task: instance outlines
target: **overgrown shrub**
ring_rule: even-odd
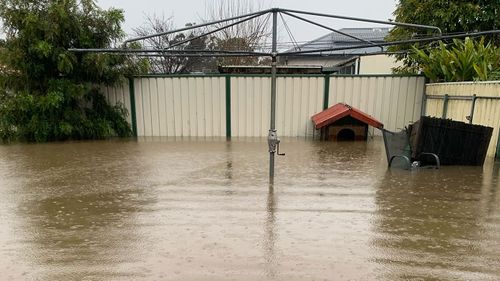
[[[4,97],[0,110],[0,137],[5,141],[16,139],[24,141],[34,141],[39,142],[74,139],[100,139],[112,136],[131,136],[130,126],[124,118],[128,114],[122,106],[110,106],[102,95],[95,89],[90,89],[81,85],[77,85],[65,80],[58,80],[50,88],[46,95],[34,95],[26,91],[19,91]]]
[[[440,41],[438,47],[428,51],[414,47],[410,56],[416,63],[426,76],[435,82],[480,81],[495,80],[500,79],[500,48],[491,43],[485,43],[484,38],[475,41],[467,37],[465,40],[454,39],[452,44],[446,44]]]
[[[6,37],[0,46],[0,138],[5,141],[18,140],[40,142],[44,141],[78,139],[96,139],[114,136],[131,136],[131,130],[125,119],[126,113],[123,107],[109,105],[94,85],[111,85],[120,81],[124,76],[132,74],[141,65],[127,57],[98,53],[76,53],[68,50],[72,48],[111,48],[123,39],[124,34],[120,26],[123,20],[123,11],[115,9],[102,10],[91,0],[48,1],[44,0],[2,0],[0,4],[0,15]]]
[[[494,30],[500,29],[499,0],[448,0],[444,1],[440,0],[396,0],[396,8],[393,13],[395,22],[415,23],[435,26],[441,29],[443,34],[453,34],[466,32],[470,32]],[[390,52],[395,52],[394,55],[398,61],[402,62],[404,66],[394,69],[399,73],[413,73],[418,67],[413,59],[406,52],[413,46],[424,48],[428,45],[425,43],[418,44],[407,44],[392,46],[388,48]],[[426,37],[433,36],[437,36],[435,30],[409,28],[401,26],[395,26],[390,32],[387,41],[396,41]],[[500,43],[500,35],[496,34],[488,37],[498,46]]]

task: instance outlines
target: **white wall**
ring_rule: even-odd
[[[364,56],[360,57],[360,63],[359,74],[392,74],[392,68],[394,68],[403,65],[399,62],[396,62],[395,58],[390,56],[381,54],[382,55],[376,55]]]
[[[399,62],[398,62],[391,56],[383,54],[377,55],[359,56],[359,74],[363,75],[367,74],[371,75],[382,74],[392,74],[392,68],[394,68],[403,65]],[[293,58],[293,57],[288,60],[288,65],[312,66],[316,66],[331,67],[343,63],[355,57],[356,56],[347,56],[344,59],[340,58],[335,59],[329,58],[313,57]],[[355,64],[358,62],[354,62]]]
[[[331,67],[341,63],[343,63],[353,58],[351,57],[353,56],[347,56],[344,58],[339,58],[305,57],[291,57],[286,60],[286,65],[295,66],[314,66]]]

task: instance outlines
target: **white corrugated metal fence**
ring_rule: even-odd
[[[384,128],[388,130],[395,131],[403,128],[409,124],[416,121],[420,118],[421,114],[422,99],[425,85],[425,78],[417,76],[376,76],[358,77],[354,76],[348,77],[336,76],[338,77],[331,77],[329,95],[329,106],[339,103],[346,103],[361,110],[366,113],[374,117],[384,124]],[[380,131],[371,129],[375,134],[379,135]]]
[[[426,95],[430,97],[426,99],[425,114],[429,116],[442,117],[464,122],[469,122],[468,116],[472,115],[472,123],[492,127],[494,128],[487,155],[494,156],[497,152],[500,127],[500,81],[490,81],[488,82],[472,82],[450,83],[428,84],[426,87]],[[472,114],[473,95],[476,95],[474,109]],[[446,102],[447,104],[445,108],[445,96],[447,95]]]
[[[267,137],[270,120],[270,77],[255,75],[228,76],[177,76],[155,77],[137,77],[133,79],[133,95],[135,102],[131,102],[128,84],[111,90],[106,88],[106,94],[110,102],[121,101],[130,112],[134,106],[138,136],[158,136],[195,137],[225,136],[229,134],[233,137]],[[365,112],[380,120],[388,130],[397,130],[419,119],[425,80],[419,76],[333,76],[314,75],[310,76],[279,76],[277,83],[277,128],[279,136],[298,137],[309,137],[315,133],[310,117],[323,110],[325,103],[329,106],[339,102],[344,102]],[[228,107],[231,112],[225,112]]]

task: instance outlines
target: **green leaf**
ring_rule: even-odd
[[[466,81],[487,80],[497,76],[491,74],[500,71],[500,49],[493,44],[489,43],[485,44],[484,38],[477,40],[467,38],[464,40],[453,39],[453,44],[447,45],[440,41],[439,47],[429,50],[413,47],[411,56],[418,66],[423,69],[426,76],[433,81],[445,81],[449,82],[458,81]]]
[[[40,56],[41,58],[45,58],[49,57],[52,51],[52,45],[49,43],[45,41],[40,41],[35,44],[35,49]]]
[[[58,55],[58,57],[57,66],[59,71],[64,74],[69,74],[73,69],[73,61],[70,55],[69,55],[65,53],[62,53]]]

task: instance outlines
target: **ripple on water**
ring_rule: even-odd
[[[268,156],[265,139],[241,139],[230,141],[216,139],[109,141],[0,146],[0,219],[3,225],[0,229],[0,273],[12,280],[288,280],[500,280],[500,225],[499,164],[488,162],[484,168],[464,167],[444,167],[440,170],[388,171],[382,142],[378,139],[365,143],[328,143],[284,138],[282,147],[288,156],[277,158],[275,185],[271,190],[268,184]]]

